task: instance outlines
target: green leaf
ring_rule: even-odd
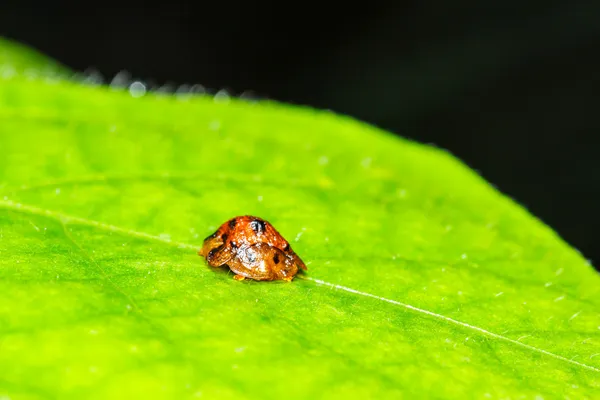
[[[251,103],[235,99],[150,94],[136,99],[125,92],[64,81],[50,83],[43,79],[8,79],[0,82],[0,398],[20,399],[243,398],[271,399],[290,398],[591,398],[600,393],[600,279],[589,264],[553,232],[445,151],[404,140],[349,118],[326,112],[268,102]],[[196,253],[205,237],[227,219],[245,213],[267,218],[291,243],[310,270],[290,283],[234,281],[230,272],[210,269]]]
[[[73,72],[61,64],[48,58],[42,54],[34,50],[16,42],[0,37],[0,79],[9,79],[17,77],[24,77],[30,79],[42,77],[48,79],[65,78],[73,75]]]

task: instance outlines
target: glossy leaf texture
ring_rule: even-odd
[[[361,122],[328,112],[270,102],[252,102],[224,97],[150,94],[135,99],[125,90],[12,76],[0,81],[0,398],[14,399],[201,398],[217,399],[344,398],[524,398],[593,398],[600,393],[600,278],[586,260],[561,240],[558,235],[445,151],[402,139]],[[197,253],[205,236],[229,218],[246,213],[267,219],[279,230],[308,265],[308,272],[291,282],[234,281],[230,272],[211,269]]]

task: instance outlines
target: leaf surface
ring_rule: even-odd
[[[0,82],[0,395],[11,399],[74,398],[195,398],[592,398],[600,391],[600,279],[588,263],[553,232],[446,152],[402,139],[351,119],[326,112],[268,102],[252,103],[234,99],[150,94],[138,99],[110,88],[14,77]],[[234,281],[230,272],[210,269],[196,253],[203,239],[229,218],[247,213],[268,219],[291,243],[310,270],[290,283]]]

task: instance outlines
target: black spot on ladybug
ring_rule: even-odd
[[[266,228],[264,221],[256,220],[255,220],[251,222],[251,228],[257,233],[261,233],[265,232]]]
[[[233,219],[231,219],[228,223],[229,228],[232,229],[236,226],[236,222],[237,222],[235,218]]]
[[[279,264],[279,255],[277,254],[275,254],[273,258],[273,261],[276,263],[274,264]]]
[[[221,237],[222,240],[225,241],[227,240],[228,236],[227,234],[222,234]]]
[[[213,258],[215,253],[219,250],[220,247],[219,247],[212,249],[208,254],[208,258],[211,259]]]

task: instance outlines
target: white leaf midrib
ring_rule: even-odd
[[[436,319],[477,332],[482,335],[506,342],[537,353],[592,371],[600,373],[600,368],[576,361],[540,348],[533,346],[524,343],[467,323],[405,303],[348,287],[310,277],[302,277],[301,279],[309,281],[335,289],[395,305],[417,313],[423,314]],[[198,251],[200,246],[170,240],[166,238],[124,228],[117,226],[45,209],[8,200],[0,200],[0,208],[15,210],[31,214],[49,217],[60,221],[65,224],[74,223],[80,224],[103,230],[122,234],[127,236],[160,242],[179,248]]]

